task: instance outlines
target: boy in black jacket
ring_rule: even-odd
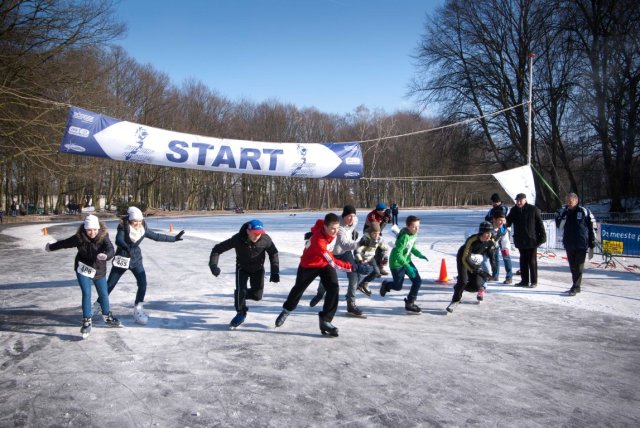
[[[234,302],[237,315],[232,319],[230,326],[234,328],[244,323],[248,309],[246,305],[246,299],[258,301],[262,299],[264,284],[264,272],[265,252],[269,255],[271,273],[269,281],[275,283],[279,283],[279,260],[278,251],[271,239],[265,232],[263,223],[259,220],[252,220],[242,225],[239,232],[228,239],[214,246],[211,252],[209,266],[213,275],[217,277],[222,272],[218,266],[219,255],[231,249],[236,249],[236,287],[234,293]],[[247,281],[250,281],[251,289],[247,290]]]

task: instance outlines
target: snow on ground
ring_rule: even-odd
[[[423,310],[422,316],[406,316],[402,303],[408,289],[380,297],[375,283],[371,299],[358,294],[358,304],[368,316],[367,320],[347,317],[343,300],[334,321],[341,335],[333,340],[319,335],[317,309],[307,306],[316,284],[309,287],[298,308],[280,329],[273,324],[294,281],[305,232],[325,213],[267,214],[259,215],[280,251],[281,284],[266,283],[262,302],[249,301],[248,319],[237,331],[227,328],[233,315],[234,252],[220,256],[221,275],[214,279],[207,266],[211,246],[234,233],[255,214],[148,219],[149,226],[160,232],[187,230],[182,243],[157,243],[146,239],[142,247],[149,284],[145,306],[151,318],[147,327],[133,324],[132,309],[136,286],[133,274],[125,274],[111,296],[112,309],[127,327],[109,330],[96,318],[90,339],[80,339],[80,294],[72,268],[75,249],[45,253],[44,243],[69,237],[80,223],[27,225],[5,228],[0,233],[1,286],[0,335],[3,345],[0,426],[249,426],[558,426],[635,426],[639,424],[640,339],[638,274],[619,269],[603,269],[597,255],[585,273],[582,293],[572,298],[561,293],[570,287],[570,273],[562,251],[540,255],[538,288],[529,290],[491,283],[485,302],[478,306],[474,295],[466,292],[458,309],[448,316],[444,310],[451,298],[453,283],[437,283],[442,259],[446,262],[449,278],[455,277],[455,254],[467,234],[474,232],[487,210],[401,211],[400,220],[412,213],[423,219],[418,246],[431,261],[415,261],[425,282],[418,302]],[[115,238],[116,221],[110,221],[111,238]],[[358,217],[363,222],[366,211],[360,210]],[[340,273],[343,296],[345,281]]]

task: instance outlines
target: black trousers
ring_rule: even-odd
[[[463,292],[464,291],[475,292],[479,291],[481,287],[485,287],[485,280],[481,276],[474,273],[469,273],[463,263],[461,258],[457,258],[457,272],[458,274],[457,281],[454,287],[454,293],[452,298],[452,302],[460,302]]]
[[[234,305],[237,312],[242,312],[246,314],[247,310],[246,301],[247,297],[253,300],[261,300],[263,294],[264,284],[264,269],[251,273],[245,271],[236,266],[236,281],[234,295]],[[250,282],[251,289],[247,291],[247,282]]]
[[[303,294],[309,285],[319,276],[326,292],[324,300],[323,310],[319,314],[322,319],[329,322],[334,318],[337,309],[339,294],[339,285],[336,270],[329,265],[322,268],[306,268],[299,266],[297,272],[296,281],[287,298],[283,306],[287,311],[291,311],[295,310]]]
[[[582,249],[578,250],[566,250],[567,256],[572,277],[572,288],[580,288],[581,284],[583,271],[586,258],[586,250]]]
[[[520,267],[522,282],[528,284],[537,284],[538,279],[537,268],[537,248],[518,248],[520,255]]]

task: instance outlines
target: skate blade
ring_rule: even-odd
[[[81,335],[83,340],[87,339],[90,335],[90,333],[82,333],[82,335]]]
[[[322,336],[325,336],[330,338],[334,338],[338,337],[338,334],[332,334],[326,331],[322,330],[321,332]]]
[[[406,311],[406,314],[411,315],[420,315],[423,313],[421,312],[416,312],[410,311]]]
[[[363,314],[359,315],[354,314],[347,312],[347,315],[354,318],[359,318],[366,319],[367,317],[367,316]]]

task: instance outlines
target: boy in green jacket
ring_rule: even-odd
[[[391,252],[389,265],[394,280],[384,280],[381,285],[380,294],[383,298],[390,290],[402,290],[405,273],[411,280],[412,284],[408,295],[405,299],[405,308],[408,313],[415,314],[420,314],[421,310],[415,303],[419,291],[421,286],[421,278],[415,266],[411,260],[412,254],[421,259],[428,260],[415,246],[420,225],[420,219],[415,216],[411,215],[406,218],[406,227],[402,228],[397,237],[394,248]]]

